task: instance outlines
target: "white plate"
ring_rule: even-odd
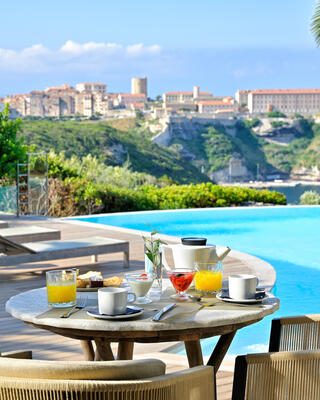
[[[106,320],[118,320],[134,318],[141,315],[142,314],[144,310],[142,309],[141,309],[135,313],[130,314],[126,314],[114,315],[115,316],[110,315],[100,314],[98,310],[98,309],[95,310],[87,311],[87,314],[95,318]],[[135,307],[127,306],[127,309],[137,309],[139,308]]]
[[[233,303],[238,303],[251,304],[255,304],[260,303],[269,296],[267,294],[261,299],[236,299],[221,297],[221,293],[216,294],[216,298],[222,301]]]

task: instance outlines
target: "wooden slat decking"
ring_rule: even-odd
[[[0,267],[0,351],[6,351],[24,349],[32,349],[35,359],[66,360],[82,360],[82,354],[79,342],[74,340],[31,327],[12,317],[4,311],[4,307],[7,299],[18,293],[45,285],[45,271],[53,268],[78,267],[82,273],[92,269],[99,269],[105,277],[123,273],[122,253],[99,257],[99,264],[93,265],[88,257],[51,262],[46,262],[10,267]],[[140,236],[116,231],[74,225],[49,219],[25,218],[16,219],[12,216],[1,215],[1,220],[6,220],[10,223],[27,225],[33,224],[61,230],[62,240],[90,236],[102,236],[121,239],[130,241],[130,270],[142,270],[144,266],[143,243]],[[168,344],[162,343],[157,345],[153,344],[135,344],[134,358],[150,357],[159,358],[166,362],[168,372],[174,371],[188,367],[186,357],[165,352]],[[218,400],[226,400],[231,398],[233,372],[224,371],[222,367],[217,376],[218,390]],[[228,257],[224,263],[224,270],[226,274],[240,272],[253,272],[251,266],[237,259]]]

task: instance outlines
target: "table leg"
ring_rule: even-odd
[[[185,341],[185,346],[189,364],[190,369],[191,368],[197,366],[203,365],[203,360],[201,347],[200,342],[200,340],[193,340],[189,341]]]
[[[124,252],[124,268],[129,268],[129,250],[125,251]]]
[[[86,361],[94,361],[95,355],[95,354],[91,340],[82,340],[80,341],[83,353]]]
[[[134,342],[122,341],[120,341],[118,345],[117,359],[120,360],[132,360],[133,356]]]
[[[103,338],[95,338],[96,348],[95,361],[109,361],[114,360],[114,356],[112,351],[111,349],[110,342],[106,340]]]
[[[215,369],[215,373],[217,372],[226,354],[237,331],[238,330],[236,330],[227,334],[221,335],[218,342],[213,351],[208,361],[207,365],[213,366]]]

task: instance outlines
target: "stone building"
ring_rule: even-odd
[[[132,78],[131,83],[131,94],[137,95],[138,94],[145,94],[146,98],[147,96],[147,78],[145,77],[143,78]]]
[[[81,93],[82,92],[101,93],[106,93],[107,91],[107,85],[103,83],[80,83],[76,85],[76,87],[77,91]]]
[[[132,105],[135,104],[143,103],[145,105],[147,101],[147,98],[145,94],[144,93],[138,94],[129,94],[122,93],[118,94],[118,105],[121,107],[127,108],[131,108]]]
[[[234,111],[233,107],[235,102],[226,100],[220,101],[216,101],[212,100],[214,101],[196,101],[198,108],[199,113],[214,113],[219,110],[227,110],[232,112]]]
[[[193,91],[187,92],[189,91],[179,91],[167,92],[163,94],[163,108],[170,108],[173,110],[185,109],[192,110],[196,110],[197,106],[196,101],[207,100],[213,100],[213,96],[211,92],[200,92],[199,86],[194,86]]]
[[[257,115],[266,113],[270,111],[279,111],[287,115],[298,113],[304,115],[314,115],[320,112],[320,89],[262,89],[258,90],[250,90],[238,91],[236,94],[236,99],[239,105],[247,105],[248,109],[251,114],[257,114]]]

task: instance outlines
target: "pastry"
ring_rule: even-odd
[[[112,276],[114,277],[107,278],[103,280],[103,285],[104,287],[113,286],[120,286],[123,280],[123,279],[117,276]]]
[[[94,271],[90,271],[85,274],[79,275],[77,278],[77,286],[78,288],[95,287],[102,287],[103,285],[103,279],[101,273],[101,272]]]

